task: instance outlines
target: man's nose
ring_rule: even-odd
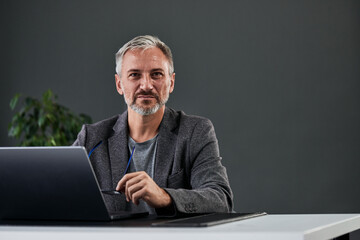
[[[141,88],[142,89],[146,91],[147,90],[152,90],[153,88],[152,80],[150,76],[148,76],[144,75],[141,80],[140,86]]]

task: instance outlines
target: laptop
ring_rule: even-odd
[[[90,162],[85,147],[0,147],[0,220],[18,219],[27,220],[74,220],[97,221],[106,221],[129,218],[147,216],[147,212],[134,213],[128,212],[108,213],[103,196]]]

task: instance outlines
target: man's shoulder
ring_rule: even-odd
[[[169,117],[167,119],[170,121],[176,122],[178,127],[183,128],[189,128],[191,129],[195,127],[201,127],[212,126],[212,123],[208,118],[196,115],[187,114],[183,111],[177,111],[171,108],[168,108],[168,113]]]
[[[91,129],[97,129],[106,128],[110,126],[114,126],[115,124],[118,120],[121,115],[119,114],[99,121],[91,124],[86,124],[87,127]]]
[[[196,115],[185,114],[183,111],[176,111],[172,109],[169,109],[168,114],[172,117],[167,117],[168,121],[165,125],[169,126],[173,126],[173,128],[167,128],[173,133],[177,136],[177,140],[180,147],[178,148],[182,151],[181,149],[186,149],[187,144],[189,143],[191,147],[191,151],[200,148],[210,142],[215,142],[217,141],[214,127],[212,123],[208,118]],[[170,123],[172,118],[172,125]]]
[[[86,124],[85,127],[87,131],[87,133],[93,136],[104,138],[106,138],[112,135],[116,126],[119,122],[120,119],[122,115],[120,114],[108,118],[91,124]]]

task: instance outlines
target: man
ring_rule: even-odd
[[[170,49],[158,37],[148,36],[138,36],[127,43],[116,53],[116,69],[115,80],[117,91],[123,96],[128,107],[123,114],[89,125],[84,125],[74,144],[84,146],[89,152],[93,150],[90,158],[101,189],[114,189],[123,193],[114,195],[104,194],[105,201],[109,211],[125,210],[130,211],[148,211],[152,214],[165,215],[171,215],[183,213],[229,212],[233,209],[232,194],[225,169],[221,164],[217,140],[212,123],[207,119],[195,116],[189,116],[180,111],[176,111],[164,106],[174,89],[175,77],[172,55]],[[95,149],[100,140],[101,144]]]

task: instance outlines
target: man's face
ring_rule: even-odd
[[[127,51],[124,56],[122,62],[121,75],[115,75],[117,90],[120,94],[124,96],[125,101],[130,108],[141,115],[149,115],[156,112],[167,102],[169,95],[174,90],[175,72],[170,77],[169,72],[169,64],[166,57],[159,48],[154,47],[145,50],[141,49],[136,49]]]

